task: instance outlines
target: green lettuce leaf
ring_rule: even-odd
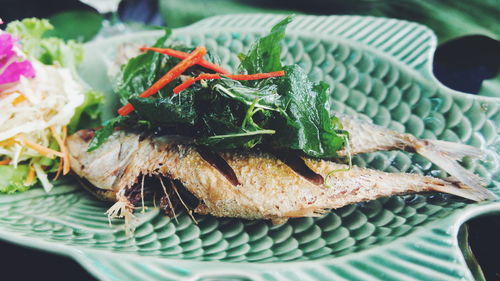
[[[53,37],[47,38],[43,37],[46,32],[53,29],[53,27],[47,19],[28,18],[21,21],[14,21],[8,24],[6,31],[10,33],[21,40],[23,50],[25,51],[28,56],[36,59],[45,64],[50,65],[56,64],[73,69],[83,60],[83,49],[82,45],[70,40],[66,42],[61,39]]]
[[[18,165],[16,169],[13,165],[2,165],[0,168],[0,193],[12,194],[12,193],[25,191],[31,187],[29,186],[25,186],[24,182],[26,179],[29,169],[28,165]],[[36,180],[34,180],[32,185],[35,184]]]
[[[85,98],[83,104],[76,108],[75,113],[72,118],[68,126],[68,133],[71,134],[75,132],[80,129],[87,128],[93,128],[98,126],[101,122],[101,115],[100,106],[104,101],[104,95],[101,93],[94,90],[90,90],[85,93]]]

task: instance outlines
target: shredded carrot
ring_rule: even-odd
[[[20,103],[26,100],[27,100],[26,96],[25,96],[21,94],[12,101],[12,105],[15,106]]]
[[[172,49],[166,48],[142,47],[144,48],[140,48],[141,51],[152,51],[170,56],[181,59],[185,59],[189,54],[184,52]],[[211,63],[203,59],[202,58],[197,64],[203,67],[214,71],[218,73],[225,74],[229,74],[230,72],[225,69],[221,66],[213,63]]]
[[[30,186],[33,182],[35,178],[35,170],[33,166],[34,165],[30,165],[30,166],[27,177],[24,183],[25,186]]]
[[[11,160],[12,159],[7,158],[6,159],[0,160],[0,165],[6,165],[10,164]]]
[[[0,147],[13,145],[14,143],[15,145],[16,141],[14,138],[10,138],[3,141],[0,141]]]
[[[205,47],[199,46],[188,56],[171,69],[162,77],[149,88],[138,96],[144,98],[145,98],[150,96],[158,92],[162,88],[170,82],[179,76],[187,69],[195,64],[199,62],[206,53]],[[135,108],[129,103],[119,109],[118,112],[120,115],[125,116],[132,112]]]
[[[42,155],[51,158],[54,156],[63,157],[65,156],[60,152],[54,150],[40,145],[28,139],[22,135],[18,135],[16,138],[17,140],[30,148],[38,152]]]
[[[64,141],[56,131],[54,127],[52,126],[51,125],[50,129],[60,148],[61,152],[63,155],[62,159],[59,160],[64,163],[63,166],[63,175],[65,175],[70,172],[69,159],[69,153]],[[65,126],[63,129],[63,134],[64,138],[66,137]]]
[[[125,116],[132,112],[135,108],[129,103],[125,104],[127,105],[121,107],[118,111],[118,114],[124,116]]]
[[[63,166],[64,158],[62,158],[59,160],[58,167],[56,174],[53,179],[54,181],[58,179],[63,169]]]
[[[277,71],[275,72],[263,73],[251,74],[229,75],[225,75],[225,77],[235,80],[257,80],[269,78],[273,77],[277,77],[285,75],[285,71]],[[196,82],[196,81],[212,79],[220,79],[224,76],[217,74],[207,74],[205,73],[189,79],[184,82],[173,89],[173,92],[176,94],[187,88]]]
[[[204,73],[202,74],[201,74],[196,77],[192,77],[187,80],[173,89],[173,93],[176,94],[177,94],[182,91],[189,87],[196,82],[205,79],[219,79],[222,77],[218,74],[208,74]]]
[[[69,173],[71,168],[70,165],[69,154],[69,150],[66,145],[67,132],[67,128],[65,125],[62,130],[63,134],[63,140],[64,150],[63,152],[65,156],[64,159],[63,174],[65,175]]]
[[[15,106],[23,101],[27,100],[26,96],[21,92],[17,91],[11,91],[9,92],[4,92],[0,93],[0,96],[8,96],[14,94],[18,94],[19,96],[17,97],[11,102],[13,106]]]
[[[0,96],[6,96],[17,93],[19,92],[15,91],[9,91],[7,92],[0,92]]]

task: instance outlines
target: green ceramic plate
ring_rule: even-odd
[[[110,206],[91,197],[72,179],[67,179],[46,195],[40,188],[16,195],[0,196],[0,234],[2,238],[20,244],[71,256],[97,277],[103,280],[413,280],[474,280],[458,245],[457,236],[460,225],[471,217],[500,210],[500,202],[473,204],[457,198],[441,194],[427,194],[396,196],[345,207],[320,218],[294,219],[283,225],[274,225],[266,221],[249,221],[201,216],[197,226],[184,213],[176,221],[163,216],[158,209],[150,208],[144,213],[138,213],[138,226],[133,237],[126,236],[122,221],[116,220],[110,227],[104,212]],[[438,83],[431,73],[432,56],[437,40],[430,30],[417,24],[389,19],[351,16],[319,17],[306,16],[296,18],[289,28],[284,46],[283,62],[297,63],[307,70],[313,80],[326,80],[332,87],[331,101],[336,110],[370,119],[375,123],[422,137],[464,142],[484,148],[488,155],[481,161],[464,161],[463,165],[487,179],[490,188],[499,195],[499,154],[500,99],[468,95],[450,90]],[[203,44],[220,56],[225,67],[232,68],[238,63],[237,54],[245,50],[254,39],[269,30],[281,17],[272,15],[237,15],[211,18],[174,32],[174,39],[193,45]],[[86,59],[81,69],[83,78],[95,88],[111,93],[105,66],[115,54],[116,46],[124,42],[153,42],[162,32],[155,31],[127,35],[90,43],[86,47]],[[355,164],[393,172],[405,171],[443,176],[441,172],[421,157],[403,152],[384,152],[364,155],[355,159]],[[108,117],[113,113],[113,103],[106,106]]]

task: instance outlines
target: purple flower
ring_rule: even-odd
[[[1,63],[13,56],[17,54],[13,51],[14,44],[14,40],[10,34],[6,33],[0,33],[0,63]]]
[[[15,82],[19,81],[21,76],[24,76],[28,78],[33,78],[35,75],[35,71],[30,61],[24,60],[15,53],[14,48],[13,50],[16,41],[10,34],[2,32],[0,35],[0,84],[6,84]]]

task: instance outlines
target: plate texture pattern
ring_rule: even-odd
[[[21,194],[0,196],[0,235],[7,240],[72,256],[96,276],[104,280],[222,280],[387,280],[432,280],[473,279],[460,252],[456,238],[459,225],[470,217],[500,210],[500,202],[472,204],[452,196],[434,193],[391,197],[350,206],[335,210],[323,217],[294,219],[282,225],[274,225],[266,221],[250,221],[199,216],[197,225],[184,213],[175,220],[165,217],[153,206],[144,212],[136,211],[137,227],[134,236],[126,236],[121,220],[113,220],[110,226],[104,212],[110,205],[96,200],[82,190],[74,180],[61,181],[50,195],[38,189]],[[377,124],[425,138],[449,140],[471,144],[486,150],[486,157],[479,161],[465,160],[463,165],[486,179],[490,188],[499,195],[499,154],[500,99],[467,95],[449,89],[439,84],[432,75],[431,67],[436,38],[430,30],[418,24],[389,19],[351,16],[334,16],[326,17],[300,16],[289,26],[281,60],[286,64],[297,63],[307,70],[313,81],[323,80],[331,84],[331,109],[371,120]],[[225,67],[234,69],[238,63],[237,54],[246,50],[257,37],[267,32],[283,16],[267,15],[239,15],[209,18],[186,28],[174,30],[173,39],[193,46],[204,45],[219,55]],[[81,74],[90,85],[109,94],[108,100],[113,100],[106,72],[107,63],[122,42],[149,43],[162,34],[155,31],[112,38],[88,44]],[[355,157],[356,165],[393,172],[412,172],[442,177],[446,176],[421,156],[396,151],[372,153]],[[106,108],[108,117],[114,112],[111,104]]]

